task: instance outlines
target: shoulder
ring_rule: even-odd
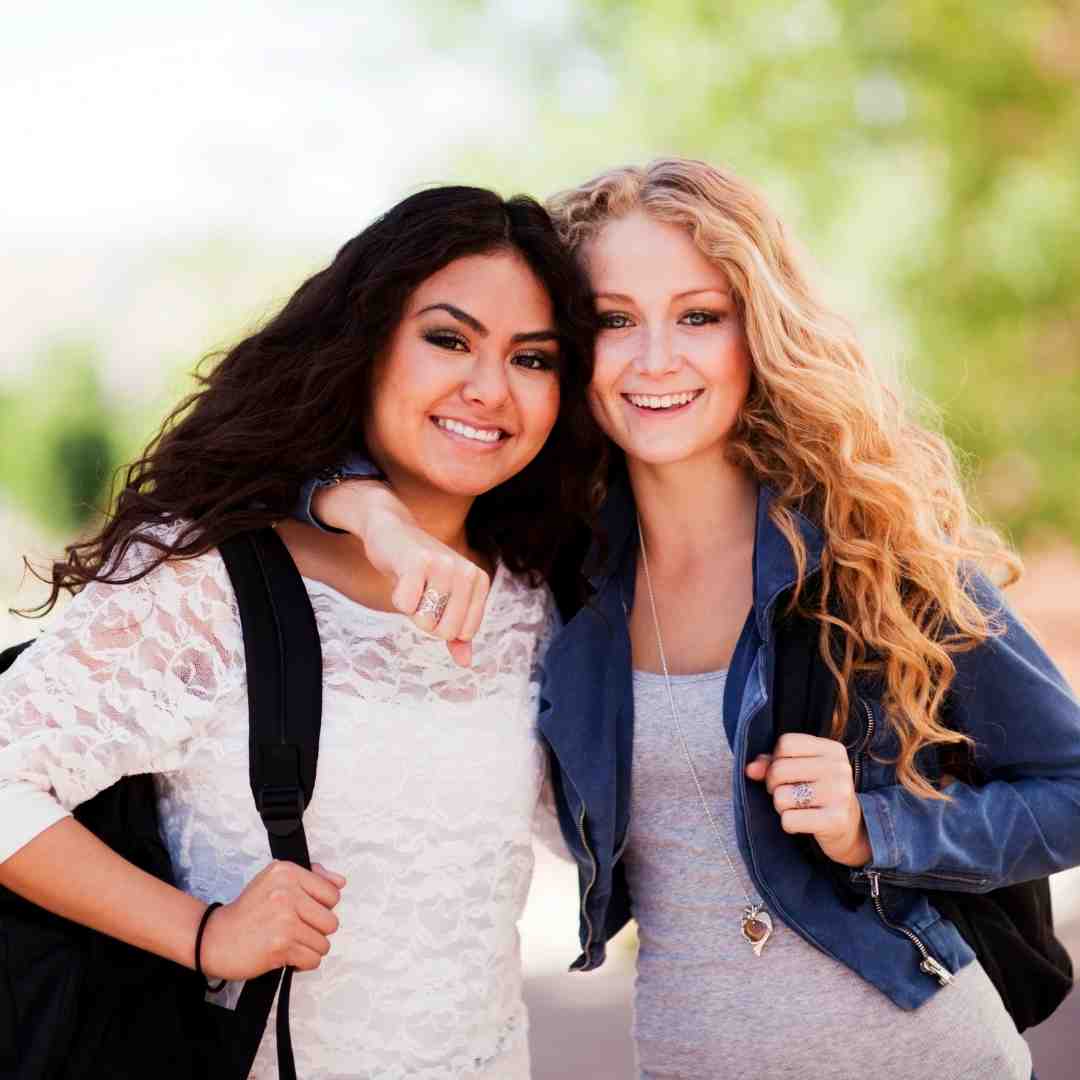
[[[214,550],[192,559],[161,559],[162,547],[175,537],[169,529],[154,528],[151,542],[136,535],[106,571],[107,580],[93,580],[66,604],[10,669],[10,679],[45,687],[50,698],[58,700],[66,693],[85,708],[107,703],[117,716],[135,711],[164,715],[180,701],[216,701],[234,689],[243,670],[243,650],[237,610],[221,557]]]
[[[72,601],[65,616],[68,620],[91,621],[100,631],[111,625],[119,629],[150,622],[156,626],[160,640],[196,645],[201,636],[216,648],[231,637],[239,618],[236,601],[224,562],[215,548],[189,559],[166,555],[166,549],[176,544],[190,523],[180,521],[144,527],[117,551],[104,580],[91,582]]]

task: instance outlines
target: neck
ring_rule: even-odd
[[[757,507],[757,482],[751,473],[728,462],[718,453],[708,459],[696,458],[664,465],[654,465],[629,459],[628,471],[645,541],[653,564],[673,572],[711,560],[717,551],[728,552],[753,546]]]

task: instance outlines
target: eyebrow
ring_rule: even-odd
[[[707,287],[694,288],[686,290],[674,295],[671,299],[678,300],[690,296],[713,292],[728,296],[732,295],[730,288],[722,288],[714,286],[705,286]],[[626,294],[611,292],[599,292],[593,294],[593,300],[606,299],[616,300],[624,302],[633,302],[633,298]]]
[[[440,302],[429,305],[417,312],[417,317],[433,310],[443,310],[459,321],[466,325],[483,337],[487,337],[490,332],[479,320],[456,306],[445,302]],[[559,340],[559,334],[553,329],[545,329],[540,331],[525,332],[514,334],[511,339],[512,343],[555,341]]]

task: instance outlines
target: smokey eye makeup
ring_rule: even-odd
[[[532,350],[527,352],[514,354],[509,361],[513,364],[528,370],[557,372],[560,368],[560,354],[555,351]],[[468,352],[471,343],[458,331],[446,329],[429,329],[421,332],[423,340],[439,348],[452,352]]]
[[[560,367],[558,354],[545,352],[531,352],[515,355],[511,362],[518,366],[524,367],[529,370],[558,372]]]
[[[453,351],[467,351],[469,347],[468,341],[459,332],[441,329],[432,329],[421,332],[423,340],[438,347]]]

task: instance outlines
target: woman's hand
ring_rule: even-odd
[[[366,556],[375,569],[396,583],[391,598],[396,609],[409,616],[417,628],[445,640],[451,656],[461,667],[472,664],[472,641],[481,623],[490,586],[490,576],[476,564],[423,531],[391,489],[381,482],[368,479],[341,483],[315,492],[313,509],[321,521],[354,535],[364,546]],[[446,606],[439,617],[431,604],[420,605],[428,589],[446,600]]]
[[[863,866],[871,860],[872,854],[846,750],[842,742],[803,734],[785,734],[777,741],[772,755],[760,755],[746,766],[747,778],[765,782],[786,833],[812,835],[826,856],[845,866]]]
[[[316,969],[330,950],[329,938],[338,928],[338,920],[332,911],[339,901],[345,878],[315,863],[311,872],[291,862],[274,861],[254,877],[237,899],[215,911],[208,919],[201,949],[202,969],[209,979],[239,980],[252,978],[274,969],[289,966],[302,970]]]

